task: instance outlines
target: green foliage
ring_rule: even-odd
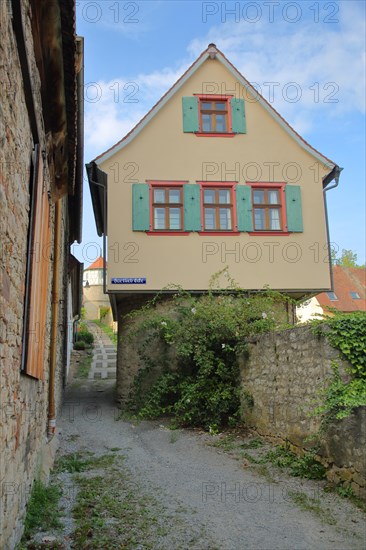
[[[350,362],[349,381],[343,380],[339,372],[338,365],[333,361],[332,366],[334,376],[330,384],[323,392],[322,399],[323,403],[315,409],[314,415],[324,414],[322,425],[323,429],[330,421],[347,417],[359,406],[366,406],[366,315],[363,311],[350,314],[338,314],[324,322],[314,322],[314,330],[316,334],[326,336],[333,347],[338,348],[344,358]]]
[[[114,344],[117,344],[118,340],[118,338],[117,333],[114,332],[112,328],[106,325],[102,322],[99,320],[93,320],[93,324],[94,323],[104,331],[109,337]]]
[[[353,378],[347,383],[342,380],[337,364],[333,361],[332,368],[334,375],[333,380],[323,392],[323,404],[317,407],[313,413],[315,415],[324,415],[323,424],[323,428],[333,420],[338,420],[349,416],[357,407],[366,406],[366,379],[362,378]]]
[[[366,379],[366,312],[357,312],[352,314],[336,313],[334,317],[327,319],[326,323],[322,322],[316,322],[314,330],[318,335],[325,335],[332,346],[340,350],[342,354],[352,365],[351,372],[357,378],[361,378]]]
[[[92,346],[94,342],[94,335],[89,331],[88,326],[85,322],[80,322],[79,325],[79,329],[77,333],[77,341],[81,341],[85,342],[86,346]]]
[[[82,340],[75,342],[73,348],[76,350],[84,350],[86,349],[86,345],[84,341]]]
[[[101,320],[103,320],[107,315],[110,311],[111,310],[110,306],[103,306],[99,308],[100,321]]]
[[[284,304],[287,300],[283,295],[267,290],[252,295],[239,290],[225,269],[213,277],[210,291],[205,296],[195,297],[179,289],[172,300],[168,311],[157,307],[157,297],[141,310],[130,315],[136,321],[132,337],[139,342],[140,359],[145,366],[138,375],[131,398],[131,404],[141,417],[155,418],[162,415],[172,415],[176,423],[185,426],[201,426],[213,433],[225,424],[234,425],[239,418],[240,399],[238,355],[246,350],[245,338],[278,328],[283,321],[287,321]],[[144,388],[144,378],[153,371],[156,362],[150,350],[157,338],[168,349],[174,349],[178,371],[171,372],[168,361],[163,367],[163,373],[147,394]],[[220,275],[226,276],[229,289],[218,289]]]
[[[342,249],[341,257],[337,257],[337,252],[333,249],[331,253],[332,261],[333,265],[337,265],[343,267],[359,267],[357,264],[357,253],[356,253],[349,249]]]
[[[305,453],[301,457],[292,452],[286,446],[277,446],[274,450],[270,450],[266,455],[264,459],[269,461],[273,464],[281,468],[289,468],[292,474],[297,477],[312,479],[322,479],[325,477],[326,469],[320,462],[316,460],[316,451],[310,451]]]
[[[41,530],[45,531],[49,529],[56,529],[61,527],[58,512],[58,503],[61,495],[61,491],[59,487],[54,485],[45,486],[40,480],[35,480],[33,485],[31,494],[27,506],[27,510],[24,525],[24,531],[23,540],[27,540],[37,530]]]

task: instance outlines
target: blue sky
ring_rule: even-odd
[[[331,241],[337,249],[354,249],[360,263],[365,263],[365,49],[365,4],[362,0],[324,1],[253,1],[233,2],[211,1],[99,1],[77,0],[77,32],[85,38],[85,162],[89,162],[125,135],[179,77],[210,43],[214,42],[247,79],[255,85],[280,113],[312,146],[344,168],[338,188],[327,193]],[[86,176],[84,183],[83,244],[73,246],[73,253],[88,266],[98,255],[102,240],[97,237]]]

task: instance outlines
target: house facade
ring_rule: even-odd
[[[142,303],[148,297],[159,291],[169,293],[175,284],[191,292],[203,293],[209,289],[212,275],[226,269],[242,290],[257,291],[267,286],[298,298],[331,289],[331,267],[329,261],[329,241],[325,194],[327,189],[337,185],[341,169],[332,161],[309,145],[251,85],[213,43],[201,55],[141,121],[119,142],[86,166],[88,174],[98,234],[104,236],[105,252],[108,256],[108,269],[103,276],[116,318]],[[125,369],[119,359],[118,370]]]
[[[327,261],[328,249],[327,224],[324,202],[324,190],[339,174],[339,167],[307,144],[253,88],[213,44],[200,57],[135,128],[119,142],[88,165],[94,209],[99,234],[108,234],[108,275],[105,288],[112,295],[158,291],[173,283],[192,291],[207,291],[211,275],[228,265],[230,273],[242,288],[257,290],[266,286],[300,296],[314,290],[321,291],[331,289],[330,267]]]
[[[15,548],[22,534],[26,505],[35,478],[47,478],[57,444],[57,423],[72,345],[73,323],[80,315],[82,265],[70,253],[70,244],[81,239],[81,219],[83,151],[83,39],[75,35],[75,2],[71,0],[10,0],[0,3],[1,43],[0,85],[1,95],[0,199],[1,204],[0,239],[1,244],[0,283],[1,436],[0,449],[1,507],[0,548],[7,550]]]

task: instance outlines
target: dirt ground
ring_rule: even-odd
[[[169,422],[135,421],[122,418],[114,400],[114,380],[82,380],[74,381],[68,392],[59,426],[61,443],[52,482],[61,485],[63,491],[60,506],[63,529],[52,533],[38,533],[30,547],[92,549],[125,548],[129,549],[266,550],[305,549],[364,549],[366,545],[365,514],[346,499],[323,490],[324,482],[294,478],[273,465],[256,464],[256,455],[269,447],[252,434],[209,435],[198,431],[169,429]]]

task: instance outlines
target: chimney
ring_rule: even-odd
[[[216,58],[217,50],[216,45],[214,43],[210,43],[208,46],[208,50],[207,50],[209,55],[212,60]]]

